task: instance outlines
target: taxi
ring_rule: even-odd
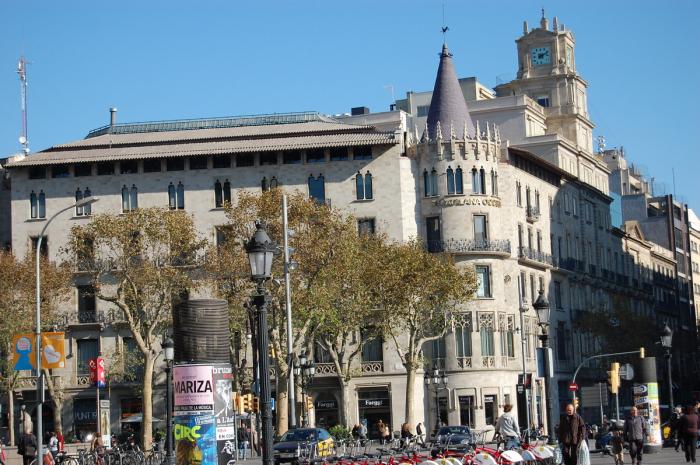
[[[333,454],[334,448],[333,438],[328,431],[322,428],[300,428],[289,430],[281,437],[276,442],[273,447],[275,465],[283,463],[290,463],[294,464],[299,463],[299,457],[308,458],[329,456]]]

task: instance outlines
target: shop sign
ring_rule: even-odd
[[[482,206],[501,207],[501,202],[499,199],[489,198],[476,197],[472,198],[468,197],[469,198],[443,198],[432,202],[434,206],[439,207],[445,207],[469,205],[478,206]]]
[[[214,391],[212,373],[214,368],[210,365],[183,365],[174,367],[173,372],[174,396],[174,407],[175,415],[183,415],[203,413],[214,413]]]
[[[316,403],[316,409],[337,409],[337,404],[336,400],[317,400]]]
[[[389,405],[388,399],[359,399],[359,407],[364,408],[374,408],[385,407]]]
[[[97,423],[96,400],[94,399],[76,399],[73,405],[74,417],[74,421],[76,424]]]

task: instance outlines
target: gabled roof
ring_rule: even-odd
[[[438,124],[440,128],[441,138],[450,139],[453,130],[457,139],[464,138],[465,126],[469,136],[475,136],[474,124],[469,114],[466,102],[459,83],[452,60],[452,55],[448,49],[447,44],[443,44],[436,78],[427,120],[428,134],[431,140],[437,138]]]

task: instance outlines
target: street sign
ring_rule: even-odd
[[[569,391],[577,391],[579,387],[578,384],[574,383],[569,383],[568,387]]]
[[[631,381],[634,377],[634,369],[632,365],[628,363],[624,364],[620,368],[619,374],[621,378],[627,381]]]
[[[13,352],[12,356],[13,370],[34,370],[36,366],[35,334],[30,333],[14,334],[12,348]],[[50,369],[65,368],[65,345],[63,332],[42,332],[42,368]]]

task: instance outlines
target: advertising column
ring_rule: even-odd
[[[645,446],[645,450],[652,452],[656,452],[660,451],[662,444],[661,425],[659,403],[659,392],[656,374],[656,361],[654,357],[649,357],[638,360],[636,372],[638,374],[633,385],[634,404],[637,408],[640,415],[646,419],[648,432],[647,444]]]
[[[227,465],[232,462],[235,462],[236,446],[235,438],[235,416],[232,397],[233,391],[233,371],[230,364],[219,363],[213,365],[213,378],[215,394],[214,399],[214,410],[216,426],[216,435],[218,454],[218,465]]]
[[[174,430],[176,465],[217,465],[216,425],[214,411],[213,365],[182,365],[175,366],[173,371],[174,393]]]

